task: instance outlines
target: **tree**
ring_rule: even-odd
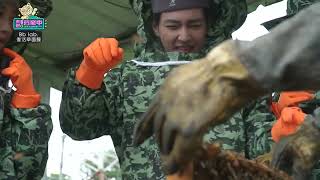
[[[113,151],[111,150],[101,155],[97,154],[92,154],[94,155],[90,158],[85,159],[81,165],[81,169],[82,175],[84,179],[101,180],[120,180],[121,178],[120,171],[120,167],[118,161],[117,154]]]

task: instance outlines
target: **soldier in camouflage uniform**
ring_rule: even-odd
[[[320,89],[319,72],[320,22],[320,5],[318,2],[272,30],[270,34],[259,38],[251,42],[232,40],[227,41],[214,48],[205,58],[177,68],[169,75],[146,113],[136,126],[135,142],[139,144],[153,134],[160,143],[160,149],[164,164],[169,171],[174,172],[184,167],[186,163],[196,156],[201,143],[202,137],[209,124],[216,125],[223,122],[236,111],[252,100],[273,91],[289,90]],[[280,142],[279,147],[275,152],[276,156],[280,157],[281,164],[287,166],[286,169],[298,176],[302,174],[304,178],[308,171],[319,160],[320,144],[318,140],[320,138],[319,107],[315,114],[315,119],[309,116],[305,120],[302,127],[298,129],[298,133],[288,137],[285,141]],[[316,93],[316,99],[299,105],[307,114],[319,106],[319,93]],[[313,179],[319,179],[319,171],[313,170]],[[175,85],[178,81],[180,86]],[[303,4],[307,1],[299,2]],[[256,129],[257,133],[261,129]]]
[[[12,22],[14,17],[17,17],[19,2],[15,0],[2,0],[0,3],[0,51],[1,69],[0,106],[0,179],[30,179],[34,180],[41,179],[44,173],[48,156],[48,142],[52,129],[51,114],[51,110],[49,106],[44,104],[40,104],[41,97],[34,89],[32,81],[32,71],[23,58],[17,53],[10,49],[5,48],[9,43],[13,30]],[[9,78],[17,89],[14,93],[8,85]]]
[[[137,14],[140,21],[138,28],[138,33],[143,39],[143,43],[139,44],[135,47],[135,59],[131,61],[127,60],[117,67],[108,72],[104,79],[102,86],[100,82],[93,83],[89,79],[103,79],[104,72],[100,69],[108,70],[113,67],[100,65],[103,68],[93,70],[92,62],[87,61],[93,51],[101,48],[97,44],[104,45],[105,49],[110,49],[110,52],[96,54],[93,56],[113,56],[106,60],[112,65],[120,58],[122,50],[117,47],[117,43],[113,40],[108,39],[109,44],[104,44],[104,40],[98,39],[84,50],[84,60],[79,68],[72,69],[69,73],[63,89],[63,93],[60,111],[60,122],[63,131],[74,139],[79,140],[84,140],[96,138],[105,135],[111,135],[120,161],[123,179],[165,179],[164,175],[161,169],[160,157],[159,150],[153,137],[140,146],[135,148],[132,137],[134,126],[139,117],[146,111],[150,101],[170,70],[180,64],[186,63],[191,60],[202,57],[210,49],[222,41],[231,37],[231,33],[241,25],[245,19],[247,14],[247,7],[244,0],[211,0],[207,20],[208,24],[206,43],[200,52],[185,53],[181,52],[167,52],[160,39],[154,34],[153,14],[150,0],[134,0],[132,5]],[[235,149],[240,152],[245,152],[247,139],[243,130],[244,122],[238,122],[233,120],[213,129],[205,139],[212,141],[218,139],[224,143],[224,147],[228,149]],[[167,6],[171,3],[179,4],[183,1],[175,0],[177,1],[165,1]],[[85,73],[91,67],[91,72],[96,72],[95,74]],[[264,124],[255,123],[259,128],[264,126]],[[268,118],[272,117],[269,112]],[[99,64],[104,64],[100,60]],[[209,18],[214,17],[213,21]],[[262,132],[261,136],[265,137]]]

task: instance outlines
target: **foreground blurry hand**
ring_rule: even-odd
[[[180,170],[184,169],[187,164],[199,155],[203,135],[209,126],[218,124],[226,120],[253,98],[263,94],[263,92],[249,76],[248,72],[238,59],[235,50],[235,45],[233,41],[227,41],[211,51],[205,58],[177,68],[171,72],[152,103],[149,109],[138,123],[135,130],[135,143],[140,144],[154,133],[160,147],[164,169],[167,174],[171,174]]]

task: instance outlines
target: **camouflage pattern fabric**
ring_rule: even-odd
[[[288,15],[295,14],[305,8],[315,3],[320,2],[319,0],[288,0],[287,3],[287,13]]]
[[[224,149],[237,151],[239,153],[243,153],[244,156],[249,159],[253,159],[263,154],[270,152],[271,149],[274,143],[271,137],[271,129],[276,119],[274,115],[270,112],[270,108],[269,108],[272,96],[266,96],[264,97],[252,102],[237,113],[230,119],[228,124],[225,123],[217,126],[210,130],[209,129],[209,133],[205,136],[205,140],[211,143],[216,142],[220,142],[223,148]]]
[[[285,20],[293,16],[298,12],[307,7],[315,3],[320,2],[320,0],[288,0],[287,3],[287,16],[282,17],[268,21],[269,22],[264,22],[262,25],[266,27],[269,31],[272,27],[273,28],[278,25]]]
[[[1,160],[0,169],[0,179],[17,180],[15,179],[24,180],[37,180],[41,179],[44,173],[48,157],[48,142],[52,130],[51,113],[51,108],[47,105],[39,105],[38,107],[30,109],[15,109],[10,104],[12,95],[1,90],[0,93],[0,162]]]
[[[122,171],[122,176],[124,180],[165,179],[163,172],[162,174],[159,150],[154,138],[150,138],[145,143],[138,147],[133,146],[133,130],[136,122],[147,109],[150,102],[169,71],[176,66],[165,64],[158,66],[145,66],[137,64],[129,60],[125,60],[122,64],[109,72],[104,80],[104,86],[98,90],[91,90],[81,85],[75,78],[75,73],[76,69],[72,69],[69,73],[63,89],[63,94],[60,109],[60,122],[63,131],[74,139],[79,140],[84,140],[93,139],[105,135],[111,135],[119,158]],[[150,1],[142,0],[134,0],[133,6],[140,20],[140,24],[138,28],[139,35],[144,39],[144,43],[136,45],[135,50],[135,60],[152,63],[153,62],[171,62],[191,60],[203,57],[207,51],[220,42],[231,37],[231,32],[239,27],[244,21],[246,17],[246,4],[244,0],[239,1],[233,0],[212,0],[212,3],[217,3],[216,7],[212,6],[211,12],[213,17],[218,17],[214,23],[210,25],[207,44],[202,52],[195,54],[188,54],[172,52],[168,53],[164,52],[159,40],[153,34],[151,26],[151,6]],[[249,151],[245,150],[247,140],[243,128],[246,122],[241,120],[242,126],[238,125],[236,121],[231,121],[212,130],[206,137],[209,141],[219,140],[226,144],[225,147],[231,149],[233,148],[249,155]],[[222,132],[225,134],[216,135]]]
[[[48,143],[50,135],[52,131],[51,110],[50,106],[42,104],[34,108],[26,109],[16,109],[11,106],[11,97],[13,93],[8,93],[6,86],[4,89],[0,88],[0,163],[0,180],[40,180],[44,174],[48,157]],[[52,9],[52,4],[50,0],[18,0],[19,4],[22,6],[30,2],[33,6],[38,8],[38,16],[43,17],[47,17],[50,13]],[[12,38],[6,47],[12,47],[17,45]],[[1,56],[0,60],[7,58]]]

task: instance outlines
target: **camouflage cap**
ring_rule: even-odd
[[[208,8],[209,6],[209,0],[152,0],[152,9],[153,13],[158,13],[172,11],[180,10],[184,9],[195,8]]]
[[[269,30],[276,26],[285,20],[286,20],[294,15],[303,9],[315,3],[320,2],[320,0],[288,0],[287,3],[287,15],[283,17],[271,20],[272,21],[264,22],[262,25]]]

